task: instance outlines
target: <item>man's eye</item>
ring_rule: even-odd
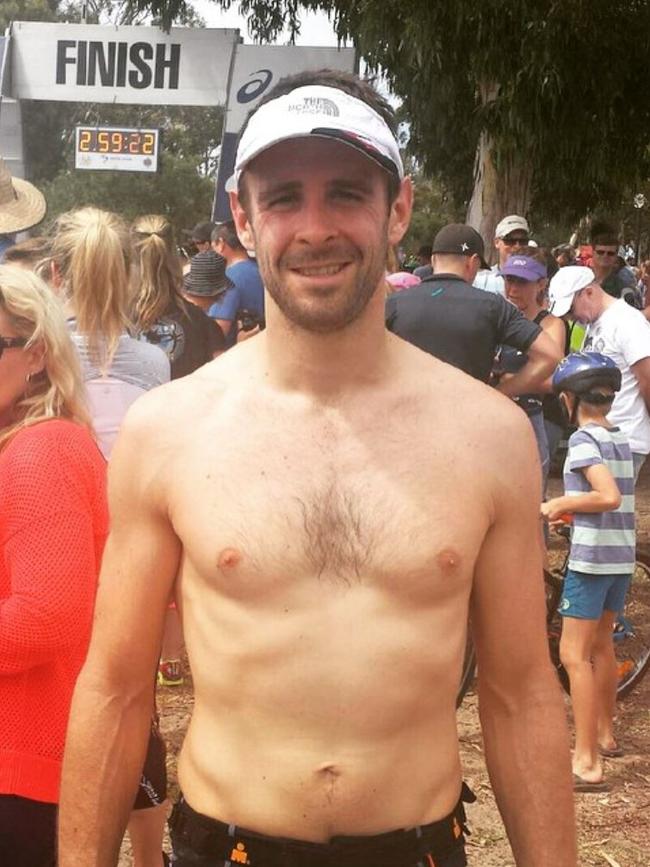
[[[293,194],[283,194],[274,197],[268,200],[268,207],[274,208],[279,207],[284,207],[289,206],[295,202],[297,197]]]
[[[346,189],[341,189],[336,191],[334,195],[340,199],[350,201],[358,201],[363,198],[362,194],[358,190]]]

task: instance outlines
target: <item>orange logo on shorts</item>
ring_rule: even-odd
[[[231,852],[229,860],[235,863],[248,865],[249,863],[248,856],[245,850],[245,847],[243,843],[237,843],[235,848]]]

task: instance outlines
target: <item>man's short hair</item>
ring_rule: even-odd
[[[603,221],[593,223],[591,231],[591,242],[592,246],[599,245],[619,247],[619,239],[616,231],[611,224]]]
[[[384,121],[395,139],[397,139],[398,122],[393,108],[387,100],[367,81],[354,74],[345,71],[324,68],[319,70],[306,70],[281,78],[278,82],[256,105],[249,113],[239,133],[238,147],[252,116],[264,105],[301,87],[317,85],[336,88],[363,102],[376,112]],[[400,179],[387,172],[388,198],[391,205],[400,190]],[[247,205],[247,193],[245,184],[240,184],[239,198],[245,208]]]
[[[214,227],[213,223],[209,221],[205,221],[196,224],[192,231],[191,236],[192,240],[196,243],[209,243],[211,240],[212,231]]]
[[[211,240],[214,242],[222,239],[228,246],[237,251],[246,251],[238,236],[235,227],[234,221],[230,220],[216,225],[212,232]]]

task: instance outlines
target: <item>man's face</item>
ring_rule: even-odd
[[[247,168],[243,181],[246,185],[246,212],[234,193],[231,205],[240,236],[246,245],[254,247],[264,285],[286,318],[307,331],[326,333],[341,330],[361,316],[375,292],[383,292],[388,247],[399,242],[407,228],[411,207],[411,181],[403,180],[397,199],[389,206],[386,173],[366,157],[346,145],[325,139],[305,138],[282,142],[264,152]]]
[[[584,325],[594,322],[599,316],[601,311],[598,302],[598,287],[594,286],[590,285],[580,290],[574,295],[572,304],[570,309],[566,316]]]
[[[527,233],[522,230],[515,230],[504,237],[495,239],[495,246],[499,255],[499,264],[504,265],[509,256],[517,252],[522,248],[527,246],[529,241],[529,237]]]
[[[618,249],[617,245],[599,244],[593,246],[593,256],[594,264],[599,271],[608,270],[612,270],[617,262]]]
[[[211,247],[213,251],[219,255],[224,256],[224,242],[222,238],[218,238],[211,241]]]

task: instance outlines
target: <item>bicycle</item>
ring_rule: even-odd
[[[616,622],[613,635],[620,680],[617,689],[617,698],[622,699],[638,684],[650,667],[650,565],[637,559],[624,610]],[[568,567],[569,551],[567,546],[562,564],[559,569],[544,571],[547,615],[547,630],[551,659],[564,690],[569,693],[569,680],[560,660],[559,647],[561,632],[562,618],[557,609],[562,595],[564,579]],[[471,635],[471,629],[469,625],[461,678],[456,705],[458,707],[472,683],[476,672],[476,657]],[[560,527],[557,532],[568,541],[570,536],[569,527]]]

